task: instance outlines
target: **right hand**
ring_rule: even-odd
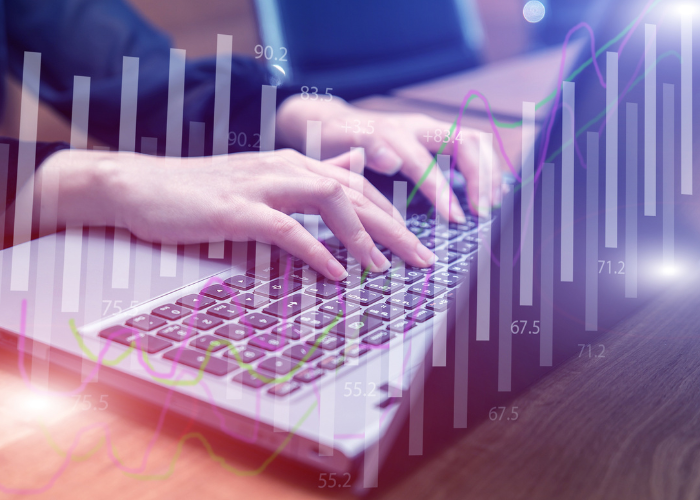
[[[385,246],[410,265],[425,267],[433,263],[435,257],[406,227],[389,201],[365,179],[338,166],[310,159],[292,150],[280,150],[268,153],[243,153],[221,156],[182,159],[157,157],[140,154],[66,150],[54,154],[44,162],[37,174],[46,179],[57,177],[46,173],[60,171],[60,180],[55,189],[60,189],[59,224],[113,225],[127,228],[139,238],[166,244],[184,244],[226,240],[239,241],[255,240],[275,245],[300,258],[329,279],[337,280],[346,277],[346,271],[327,249],[288,214],[294,213],[318,214],[363,267],[375,271],[385,271],[391,264],[375,245],[373,239]],[[349,186],[362,186],[362,192]]]

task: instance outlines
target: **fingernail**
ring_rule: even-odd
[[[375,272],[382,272],[387,270],[391,265],[389,261],[376,246],[372,248],[370,253],[370,257],[375,267]]]
[[[403,164],[403,160],[398,155],[388,148],[382,145],[376,152],[373,158],[375,167],[384,173],[395,173],[400,170],[400,169]]]
[[[341,280],[345,279],[348,275],[347,271],[343,267],[338,261],[332,258],[327,261],[327,269],[329,274],[336,280]]]
[[[436,255],[419,241],[416,246],[416,252],[419,257],[426,263],[425,266],[432,265],[436,260]]]
[[[451,216],[455,222],[462,223],[466,222],[466,217],[463,210],[456,199],[453,198],[451,205]]]

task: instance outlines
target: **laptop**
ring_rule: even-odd
[[[565,124],[575,109],[574,132],[605,110],[606,94],[589,64],[564,95],[565,103],[575,91],[575,106],[552,114],[540,127],[534,146],[524,151],[536,180],[521,189],[515,184],[491,217],[454,225],[442,220],[417,196],[406,211],[406,225],[440,256],[433,268],[412,269],[392,256],[392,269],[380,275],[364,272],[328,230],[319,225],[318,237],[349,269],[348,279],[335,283],[320,281],[302,262],[274,248],[254,243],[226,243],[224,259],[210,259],[203,245],[179,247],[173,273],[162,273],[163,249],[105,228],[86,228],[52,235],[0,252],[2,276],[11,276],[16,255],[29,255],[28,291],[11,290],[9,278],[0,287],[0,344],[5,348],[80,372],[84,383],[98,381],[178,413],[189,415],[193,404],[201,404],[196,419],[230,436],[317,469],[324,487],[351,487],[360,495],[389,483],[485,419],[518,419],[518,409],[510,406],[512,399],[572,356],[605,356],[605,346],[595,340],[654,296],[671,281],[664,273],[690,261],[696,239],[667,209],[673,202],[656,203],[656,216],[645,216],[645,184],[641,173],[645,155],[640,118],[645,96],[643,82],[630,89],[618,109],[619,178],[617,203],[606,206],[606,128],[600,129],[600,118],[577,138],[577,145],[561,137],[572,132]],[[645,56],[644,23],[630,36],[619,62],[619,88],[634,78],[638,61]],[[656,191],[680,193],[679,165],[665,163],[659,146]],[[608,41],[639,13],[631,7],[597,34]],[[398,208],[406,207],[407,186],[398,182],[389,194]],[[45,363],[36,362],[29,379],[39,386],[46,384]],[[78,311],[65,312],[65,298],[80,296]],[[681,146],[680,135],[666,129],[666,144]],[[538,169],[545,137],[550,138],[542,171]],[[667,86],[665,105],[680,109],[677,91],[674,105]],[[434,168],[449,168],[450,158],[441,155]],[[583,66],[591,55],[583,51],[573,68]],[[654,23],[659,10],[652,10],[644,22]],[[308,228],[319,223],[306,217]]]

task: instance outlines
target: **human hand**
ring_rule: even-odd
[[[334,157],[348,151],[350,147],[361,147],[365,149],[367,167],[390,176],[400,171],[414,182],[444,217],[456,222],[464,222],[465,215],[445,177],[433,162],[433,154],[438,152],[452,125],[420,114],[389,113],[363,110],[350,105],[337,97],[330,100],[302,100],[298,95],[287,99],[278,110],[277,132],[279,141],[303,151],[307,120],[323,121],[322,140],[324,158]],[[457,136],[444,144],[443,154],[457,154],[456,166],[465,177],[467,184],[467,195],[472,213],[480,215],[486,215],[491,205],[501,203],[501,171],[494,153],[490,184],[478,180],[485,177],[486,172],[480,172],[479,149],[480,132],[474,129],[462,128]],[[332,161],[337,165],[349,168],[349,155],[345,154]],[[425,179],[421,180],[432,163],[433,165]]]
[[[283,150],[267,153],[248,153],[200,158],[166,158],[130,153],[111,153],[73,150],[56,153],[43,163],[37,174],[46,180],[55,178],[59,199],[58,224],[76,223],[125,227],[141,239],[168,244],[182,244],[229,240],[238,241],[255,240],[275,245],[302,259],[327,278],[339,280],[348,274],[329,251],[288,214],[294,213],[318,214],[361,265],[373,271],[385,271],[391,264],[374,244],[373,239],[389,248],[409,264],[421,267],[429,266],[436,258],[405,226],[389,201],[364,179],[340,167],[310,159],[292,150]],[[44,185],[43,193],[53,188]],[[350,186],[362,186],[362,192]]]

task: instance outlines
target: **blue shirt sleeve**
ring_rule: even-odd
[[[91,77],[89,134],[107,143],[115,150],[118,146],[123,56],[139,57],[139,65],[136,146],[138,152],[141,137],[157,137],[159,154],[164,153],[167,117],[168,79],[171,42],[168,37],[151,26],[123,0],[5,0],[8,43],[8,69],[21,80],[24,51],[40,52],[42,56],[40,97],[69,120],[71,115],[74,75]],[[260,131],[260,110],[261,86],[270,82],[270,75],[266,67],[249,58],[234,56],[232,62],[230,130],[244,132],[251,138]],[[186,62],[183,131],[183,156],[187,155],[189,121],[205,122],[205,154],[211,154],[216,66],[214,58]],[[290,92],[279,90],[278,103]],[[230,146],[230,152],[240,151],[238,144]]]

